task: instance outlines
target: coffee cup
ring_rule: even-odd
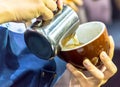
[[[101,52],[104,51],[108,54],[110,49],[110,46],[108,32],[106,26],[103,22],[96,21],[90,22],[89,22],[81,24],[79,26],[74,33],[75,34],[69,35],[64,35],[59,42],[59,44],[61,48],[60,53],[59,51],[58,55],[60,58],[68,63],[70,63],[76,67],[81,69],[85,69],[84,65],[83,67],[83,62],[86,58],[90,60],[95,66],[100,67],[98,66],[102,65],[102,63],[99,57]]]

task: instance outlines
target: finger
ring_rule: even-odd
[[[26,29],[28,26],[28,29],[30,25],[31,27],[32,21],[30,20],[25,22],[24,22]]]
[[[100,70],[103,72],[107,69],[106,68],[105,66],[102,66]]]
[[[114,75],[117,71],[117,67],[116,66],[112,61],[108,55],[104,52],[103,51],[100,55],[100,58],[104,65],[105,65],[106,69],[104,73],[106,79],[107,79]]]
[[[79,70],[75,68],[75,67],[68,63],[66,66],[67,68],[73,75],[74,76],[81,82],[86,81],[87,78],[86,77],[82,72],[78,71]]]
[[[48,21],[46,20],[51,20],[54,16],[53,12],[45,6],[42,6],[41,15],[43,19],[43,20]]]
[[[91,60],[85,59],[83,62],[83,64],[88,71],[96,78],[100,80],[102,80],[104,78],[104,74],[96,67],[89,61]]]
[[[61,10],[63,9],[63,0],[57,0],[57,4],[60,11]]]
[[[67,1],[66,4],[68,5],[77,12],[78,11],[78,7],[76,6],[74,2],[70,1]]]
[[[81,0],[72,0],[79,6],[83,5],[83,1]]]
[[[53,0],[53,1],[57,2],[57,0]]]
[[[110,47],[109,56],[112,60],[114,53],[114,46],[115,48],[114,43],[112,36],[109,36],[110,43]]]
[[[44,0],[45,5],[52,11],[55,11],[57,9],[57,5],[55,1],[53,0]]]

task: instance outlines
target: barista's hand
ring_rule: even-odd
[[[79,6],[83,5],[83,1],[81,0],[63,0],[64,3],[68,5],[72,8],[77,12],[79,10],[78,6]]]
[[[0,11],[0,15],[2,19],[3,18],[3,19],[4,20],[0,19],[0,23],[2,23],[12,21],[18,22],[32,20],[30,19],[36,18],[40,16],[44,17],[43,18],[43,20],[51,20],[54,16],[53,11],[57,10],[57,5],[58,2],[58,7],[62,8],[61,0],[5,0],[1,0],[0,7],[0,9],[3,11]],[[57,1],[57,3],[56,2]]]
[[[103,51],[100,55],[100,58],[104,65],[101,69],[96,68],[91,62],[87,59],[83,61],[83,65],[85,66],[88,71],[89,72],[84,72],[77,69],[73,66],[71,64],[67,64],[67,69],[72,73],[73,77],[70,85],[72,85],[69,87],[74,87],[76,85],[80,87],[89,87],[87,86],[92,87],[99,87],[107,82],[107,80],[111,78],[117,71],[117,67],[115,65],[112,61],[111,59],[112,59],[114,51],[114,43],[112,38],[110,35],[110,45],[111,43],[110,47],[110,51],[109,56],[104,52]],[[76,83],[74,82],[75,80],[76,82]]]

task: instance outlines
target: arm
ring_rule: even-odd
[[[9,8],[9,5],[6,1],[2,0],[4,1],[0,1],[0,24],[5,22],[10,21],[11,18],[12,20],[12,14]],[[8,5],[5,5],[6,4]]]
[[[82,4],[82,2],[79,2],[79,0],[0,0],[0,25],[1,23],[10,22],[19,22],[28,21],[34,18],[38,18],[36,17],[42,16],[43,20],[50,20],[54,17],[53,10],[54,12],[57,8],[58,7],[60,9],[62,9],[63,1],[66,5],[67,4],[72,7],[72,8],[76,10],[77,7],[75,7]],[[57,3],[55,2],[57,1]]]
[[[31,20],[31,19],[36,18],[40,16],[42,16],[43,20],[50,20],[54,17],[53,12],[54,11],[57,9],[57,4],[55,0],[0,0],[0,24],[3,23],[12,21],[19,22]],[[59,3],[60,0],[58,0]]]

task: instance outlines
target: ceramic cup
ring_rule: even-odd
[[[63,60],[72,64],[76,67],[79,68],[84,69],[83,62],[84,59],[87,58],[96,66],[100,66],[102,64],[100,60],[99,56],[102,51],[105,51],[108,55],[110,47],[108,34],[106,26],[104,23],[97,21],[93,21],[95,22],[89,22],[81,24],[77,29],[74,34],[74,35],[77,39],[77,41],[75,40],[71,41],[68,39],[72,38],[66,35],[62,37],[64,38],[61,38],[60,42],[59,43],[61,47],[61,51],[58,54],[59,57]],[[66,42],[70,44],[67,44],[71,46],[65,47]],[[80,43],[79,45],[75,44],[79,42]]]

